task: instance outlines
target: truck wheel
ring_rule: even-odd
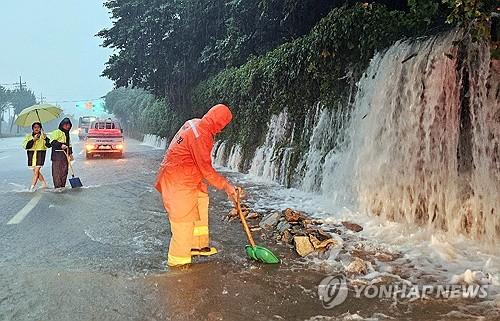
[[[92,159],[93,157],[91,153],[86,153],[86,159]]]

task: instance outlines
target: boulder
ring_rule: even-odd
[[[263,218],[259,224],[260,227],[265,228],[267,229],[272,228],[278,223],[280,216],[281,216],[279,212],[274,212],[267,215]]]
[[[375,258],[382,262],[387,262],[392,261],[394,260],[394,256],[388,253],[382,252],[378,252],[375,254]]]
[[[363,227],[357,224],[351,222],[345,221],[343,221],[342,224],[344,227],[355,232],[359,232],[363,230]]]
[[[351,263],[345,268],[347,272],[352,274],[357,275],[361,274],[366,275],[368,270],[368,267],[365,261],[359,258],[355,257]]]
[[[336,245],[337,242],[333,239],[329,238],[322,241],[321,241],[313,235],[311,233],[309,236],[309,239],[315,250],[319,250],[323,251],[327,250],[330,246]]]
[[[302,223],[305,226],[318,225],[322,225],[323,223],[322,221],[313,219],[312,219],[307,218],[303,220]]]
[[[297,225],[293,225],[291,229],[290,230],[291,234],[296,235],[301,235],[303,236],[307,234],[303,231],[302,227]]]
[[[254,212],[250,212],[252,213],[248,213],[246,217],[248,219],[258,219],[260,217],[259,214],[258,214]]]
[[[286,229],[282,235],[281,234],[281,239],[282,241],[287,243],[291,243],[293,239],[292,240],[292,236],[291,233],[287,230]]]
[[[277,226],[276,228],[280,234],[282,234],[292,226],[287,222],[285,221],[280,221]]]
[[[314,252],[314,248],[309,239],[309,237],[305,236],[294,236],[294,238],[295,248],[298,254],[303,257],[308,255]]]
[[[227,217],[231,218],[232,217],[237,217],[238,215],[238,214],[237,210],[233,208],[228,214]]]
[[[321,241],[322,241],[333,238],[332,237],[332,236],[320,228],[306,228],[305,231],[307,234],[311,234]]]
[[[283,211],[283,213],[286,220],[286,221],[291,222],[298,222],[303,220],[307,218],[306,217],[300,213],[289,208],[288,208]]]

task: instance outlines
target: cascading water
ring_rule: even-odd
[[[323,177],[322,189],[325,196],[338,196],[340,190],[348,198],[354,199],[360,210],[394,220],[426,225],[454,233],[465,233],[476,238],[497,239],[500,234],[500,167],[498,146],[500,142],[500,109],[498,93],[499,71],[490,70],[490,61],[487,48],[464,48],[454,45],[460,34],[455,33],[422,41],[397,43],[386,52],[375,57],[369,67],[366,76],[360,82],[348,134],[348,146],[333,159],[339,162],[336,166],[324,163],[331,168]]]
[[[323,177],[324,165],[330,151],[334,150],[336,146],[340,145],[343,139],[342,130],[342,126],[346,124],[349,116],[349,108],[337,108],[333,110],[325,108],[318,104],[313,120],[315,125],[309,138],[309,149],[302,159],[298,167],[302,175],[299,186],[306,191],[319,191]]]
[[[226,159],[227,159],[225,151],[226,149],[226,142],[222,141],[217,141],[213,148],[214,152],[212,156],[213,161],[215,165],[221,166],[225,166],[226,164]]]
[[[230,152],[227,162],[227,167],[230,169],[235,171],[239,171],[241,166],[242,160],[242,149],[240,145],[233,145]]]
[[[289,167],[293,151],[290,137],[295,127],[289,122],[287,112],[272,116],[264,144],[257,149],[249,172],[287,186],[297,186],[306,191],[321,191],[324,198],[337,204],[354,206],[358,210],[393,220],[428,226],[481,239],[498,240],[500,235],[500,148],[499,61],[490,61],[488,48],[460,43],[460,32],[455,32],[424,40],[399,42],[373,58],[363,78],[359,81],[357,93],[352,108],[327,108],[320,105],[310,111],[300,138],[308,141],[308,150],[302,155],[294,174]],[[242,150],[233,148],[234,154]]]
[[[286,147],[293,139],[294,131],[292,126],[290,135],[290,125],[288,119],[288,114],[286,110],[277,115],[273,115],[269,123],[268,130],[264,144],[257,149],[250,168],[249,173],[256,176],[261,176],[281,184],[287,186],[288,180],[287,170],[291,159],[291,147]]]
[[[232,146],[228,154],[226,154],[227,143],[224,141],[217,141],[215,144],[213,149],[214,151],[212,159],[215,165],[225,167],[230,170],[237,171],[241,170],[242,163],[243,159],[242,148],[238,144]]]

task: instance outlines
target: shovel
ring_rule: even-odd
[[[237,210],[247,236],[250,245],[246,245],[245,248],[248,257],[253,260],[259,261],[263,263],[270,264],[275,264],[280,263],[279,258],[268,249],[264,247],[256,245],[249,228],[245,217],[241,209],[241,205],[240,194],[241,192],[239,188],[237,188],[237,195],[236,204]]]
[[[78,188],[83,187],[83,185],[80,179],[81,178],[75,177],[75,176],[73,168],[68,154],[66,150],[63,150],[64,154],[65,153],[68,163],[69,166],[71,170],[72,176],[69,180],[70,184],[72,188]]]

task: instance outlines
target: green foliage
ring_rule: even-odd
[[[4,87],[0,86],[0,137],[2,133],[2,122],[4,121],[3,116],[4,111],[6,110],[9,105],[9,92]]]
[[[173,136],[180,126],[179,118],[166,101],[156,99],[153,95],[146,91],[141,89],[119,88],[108,93],[105,98],[106,108],[108,112],[112,113],[122,121],[124,127],[128,132],[128,134],[134,137],[138,137],[142,134],[148,133],[158,135],[162,137],[169,137]]]
[[[119,88],[109,93],[106,99],[108,109],[127,123],[131,131],[169,136],[177,130],[182,120],[200,115],[216,102],[228,101],[236,115],[232,124],[223,134],[225,138],[243,145],[249,153],[261,142],[270,116],[287,108],[298,133],[309,109],[318,102],[334,108],[349,108],[349,97],[374,53],[383,50],[400,38],[423,35],[444,28],[446,19],[451,25],[462,24],[473,34],[484,35],[493,0],[419,0],[381,1],[327,0],[109,0],[104,4],[110,9],[114,22],[112,27],[99,32],[104,46],[116,49],[115,53],[109,60],[103,74],[113,80]]]
[[[172,108],[169,108],[165,101],[156,100],[152,103],[148,104],[141,114],[139,120],[141,132],[146,133],[152,133],[161,137],[173,137],[181,125],[179,118]]]
[[[139,87],[150,91],[158,97],[165,98],[174,106],[177,113],[183,117],[193,116],[196,112],[191,103],[191,90],[201,81],[210,75],[227,67],[240,65],[246,62],[250,57],[260,55],[286,41],[308,32],[315,23],[329,12],[332,7],[343,1],[320,0],[266,0],[189,0],[185,1],[169,0],[109,0],[104,4],[110,9],[114,23],[112,27],[99,32],[98,36],[103,38],[103,46],[117,50],[108,61],[103,75],[115,81],[117,87]]]
[[[9,100],[13,108],[16,115],[20,113],[23,109],[31,106],[35,104],[36,104],[36,99],[35,95],[31,90],[24,88],[20,89],[17,89],[10,92],[9,96]]]
[[[408,4],[410,8],[411,15],[410,18],[415,25],[419,25],[420,28],[433,25],[443,21],[436,21],[439,14],[440,6],[440,0],[408,0]]]
[[[14,110],[14,114],[17,115],[25,108],[29,107],[36,104],[36,99],[34,93],[30,90],[26,88],[11,90],[9,90],[1,86],[0,87],[0,115],[4,116],[3,113],[7,108],[12,107]],[[12,128],[14,124],[15,116],[12,120],[10,127],[10,131],[12,132]],[[3,119],[0,118],[0,126]],[[1,127],[0,130],[1,133]]]
[[[1,85],[0,87],[0,115],[2,115],[4,110],[9,106],[9,91],[3,87]],[[1,118],[0,120],[1,122]]]
[[[347,100],[351,86],[360,76],[365,69],[374,53],[387,47],[402,36],[414,34],[414,27],[403,11],[391,11],[381,5],[357,5],[350,8],[345,7],[334,9],[312,29],[308,35],[282,45],[261,57],[252,59],[241,67],[228,69],[200,84],[194,92],[194,101],[199,106],[207,107],[215,101],[225,100],[231,102],[236,115],[234,122],[224,134],[229,139],[240,143],[246,148],[252,149],[259,144],[267,122],[271,114],[277,113],[286,107],[295,123],[300,127],[308,110],[318,101],[331,106],[344,102],[344,106],[348,107]]]
[[[491,13],[498,9],[498,0],[442,0],[446,4],[451,8],[451,12],[448,17],[447,22],[451,24],[459,24],[463,26],[470,35],[473,41],[490,40],[491,20]]]

